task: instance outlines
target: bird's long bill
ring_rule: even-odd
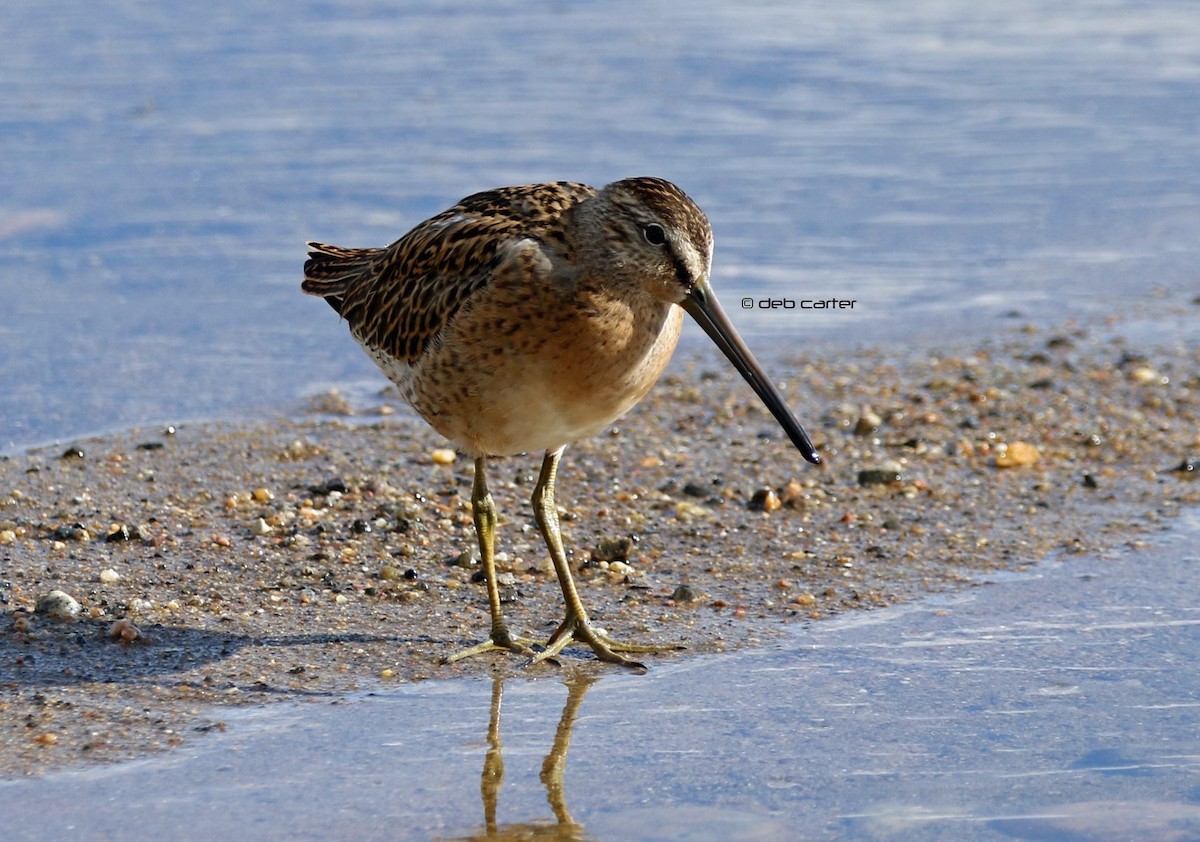
[[[696,284],[680,305],[705,331],[753,389],[783,428],[805,459],[817,465],[820,459],[811,440],[791,411],[778,391],[766,376],[732,325],[706,279]]]

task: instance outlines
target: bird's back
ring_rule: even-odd
[[[566,247],[560,220],[568,209],[596,195],[594,188],[570,181],[501,188],[474,194],[414,228],[387,248],[353,249],[311,242],[302,289],[307,293],[325,298],[347,321],[355,337],[369,349],[408,366],[416,362],[470,297],[489,283],[498,262],[504,258],[507,244],[529,239],[556,248]]]

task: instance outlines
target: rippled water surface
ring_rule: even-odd
[[[509,183],[565,178],[601,183],[631,174],[659,174],[681,183],[707,211],[717,232],[716,285],[761,354],[815,342],[850,345],[994,328],[1008,315],[1042,323],[1124,310],[1144,295],[1183,296],[1196,288],[1200,155],[1200,10],[1191,2],[840,3],[658,3],[464,2],[452,4],[230,2],[204,7],[111,0],[93,3],[11,0],[0,6],[0,135],[4,157],[0,173],[0,447],[143,423],[261,413],[336,383],[372,389],[383,383],[329,311],[297,291],[305,239],[379,246],[468,192]],[[856,301],[852,311],[760,309],[756,302],[835,298]]]

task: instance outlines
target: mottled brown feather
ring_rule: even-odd
[[[302,290],[325,298],[346,319],[353,333],[364,345],[382,351],[398,361],[413,364],[476,292],[488,284],[510,245],[527,239],[555,250],[562,248],[561,218],[569,208],[597,194],[594,188],[571,181],[503,188],[474,194],[418,226],[385,249],[354,249],[311,243]]]

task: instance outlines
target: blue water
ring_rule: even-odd
[[[1190,2],[876,2],[663,3],[462,2],[444,5],[376,2],[220,2],[203,7],[115,0],[91,3],[8,0],[0,8],[0,355],[0,449],[136,424],[282,412],[306,395],[339,384],[371,389],[383,383],[328,310],[297,292],[305,239],[380,246],[466,193],[503,184],[563,178],[600,183],[632,174],[657,174],[679,182],[708,211],[717,235],[715,281],[737,322],[763,353],[817,343],[836,347],[1001,330],[1015,319],[1046,324],[1122,311],[1148,294],[1183,302],[1196,293],[1200,219],[1200,9]],[[853,311],[740,310],[741,298],[852,298]]]

